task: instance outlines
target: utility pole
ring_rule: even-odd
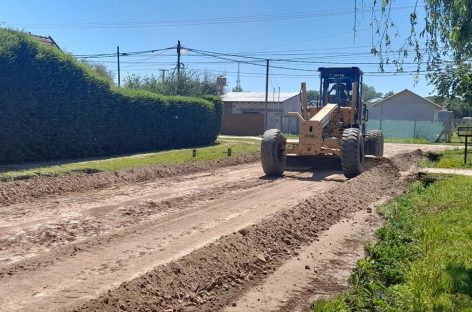
[[[181,64],[180,60],[181,56],[181,45],[180,40],[178,40],[177,49],[177,84],[176,86],[177,90],[176,90],[178,95],[180,91],[180,70]]]
[[[265,132],[268,128],[268,94],[269,76],[269,59],[266,59],[266,77],[265,96],[265,110],[264,127]]]
[[[117,61],[118,77],[118,87],[120,87],[120,80],[121,82],[120,73],[120,55],[119,46],[117,46]]]
[[[280,119],[280,129],[282,132],[283,128],[283,124],[284,110],[283,103],[280,102],[280,85],[278,88],[278,101],[279,105]]]
[[[163,83],[165,80],[165,73],[170,70],[166,69],[159,69],[160,72],[161,70],[161,75]]]
[[[180,73],[181,61],[180,63],[181,53],[181,45],[180,40],[178,40],[177,49],[177,76],[179,77]]]

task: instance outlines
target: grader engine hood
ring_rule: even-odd
[[[327,104],[312,117],[308,120],[305,120],[299,113],[289,113],[290,115],[298,117],[300,122],[299,141],[297,148],[298,149],[297,153],[301,155],[311,155],[320,153],[323,149],[327,150],[332,149],[339,148],[339,142],[335,139],[331,139],[331,137],[323,137],[323,129],[327,128],[330,129],[337,129],[339,127],[327,127],[331,123],[339,123],[340,119],[338,116],[339,109],[337,104]],[[337,152],[333,150],[333,154]]]
[[[320,125],[323,128],[329,124],[331,117],[332,114],[337,110],[338,106],[337,104],[328,104],[325,106],[308,121],[313,122]]]

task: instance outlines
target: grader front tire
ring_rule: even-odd
[[[261,146],[261,161],[263,170],[267,176],[282,176],[285,170],[286,162],[286,155],[285,150],[286,140],[280,130],[276,129],[270,129],[265,132],[262,139]]]
[[[363,139],[360,130],[356,128],[348,128],[343,131],[341,146],[341,158],[342,168],[344,175],[348,178],[352,178],[362,173],[364,166],[364,148]]]

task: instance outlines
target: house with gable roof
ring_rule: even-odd
[[[429,121],[434,122],[438,121],[438,113],[444,109],[441,106],[407,89],[404,90],[384,99],[368,105],[369,115],[369,119],[382,120],[394,120],[417,121]]]

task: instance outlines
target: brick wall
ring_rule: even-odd
[[[264,115],[260,114],[223,114],[223,117],[221,134],[230,135],[239,135],[250,136],[261,135],[264,130]]]

